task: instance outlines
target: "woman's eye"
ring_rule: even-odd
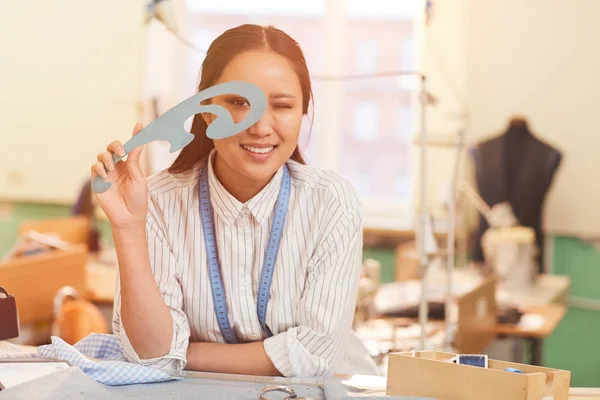
[[[293,107],[292,104],[286,103],[276,103],[278,104],[274,104],[275,109],[276,108],[291,109]]]
[[[241,107],[245,106],[249,106],[249,102],[245,99],[232,99],[231,102],[233,105]]]

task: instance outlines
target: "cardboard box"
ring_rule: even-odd
[[[415,241],[410,241],[397,245],[395,251],[395,269],[394,280],[397,282],[413,280],[419,280],[419,269],[420,265],[418,252]]]
[[[488,359],[488,368],[455,364],[447,361],[457,354],[432,351],[422,351],[422,352],[390,354],[388,362],[388,373],[386,394],[392,396],[410,396],[432,398],[440,400],[568,400],[570,383],[570,371],[561,370]],[[505,368],[516,368],[524,373],[506,372]]]
[[[16,300],[19,318],[21,324],[32,322],[52,320],[54,314],[53,303],[57,291],[64,286],[71,286],[81,293],[86,293],[86,273],[87,249],[85,245],[77,245],[68,250],[57,250],[36,255],[20,257],[0,263],[0,285],[6,289]]]

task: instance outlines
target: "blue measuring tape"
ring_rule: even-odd
[[[221,333],[228,344],[238,343],[230,325],[219,259],[217,253],[214,223],[214,216],[210,201],[207,166],[201,172],[199,186],[200,208],[205,244],[207,255],[210,282],[215,312]],[[275,215],[271,228],[266,255],[261,273],[258,293],[257,312],[260,323],[267,336],[273,336],[266,324],[266,314],[270,293],[270,289],[273,277],[275,263],[278,253],[289,202],[291,187],[291,181],[287,165],[283,166],[283,176],[275,209]]]

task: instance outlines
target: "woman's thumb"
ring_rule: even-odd
[[[145,175],[141,167],[139,160],[141,154],[143,150],[143,145],[132,150],[128,155],[127,163],[126,164],[129,175],[139,182],[143,181],[145,179]]]
[[[144,146],[140,146],[135,148],[130,151],[127,157],[127,163],[138,164],[139,164],[141,154],[144,148]]]

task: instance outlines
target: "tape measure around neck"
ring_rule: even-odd
[[[208,269],[215,312],[220,330],[226,342],[232,344],[237,342],[229,320],[227,307],[216,243],[214,224],[214,214],[211,206],[208,179],[208,165],[201,170],[199,186],[200,211],[204,235],[205,246],[207,254]],[[281,184],[275,208],[275,214],[272,224],[266,254],[261,272],[257,305],[257,314],[263,330],[268,337],[272,335],[266,324],[266,312],[270,294],[270,289],[273,277],[274,268],[278,253],[289,202],[291,187],[291,181],[287,165],[284,165]]]

